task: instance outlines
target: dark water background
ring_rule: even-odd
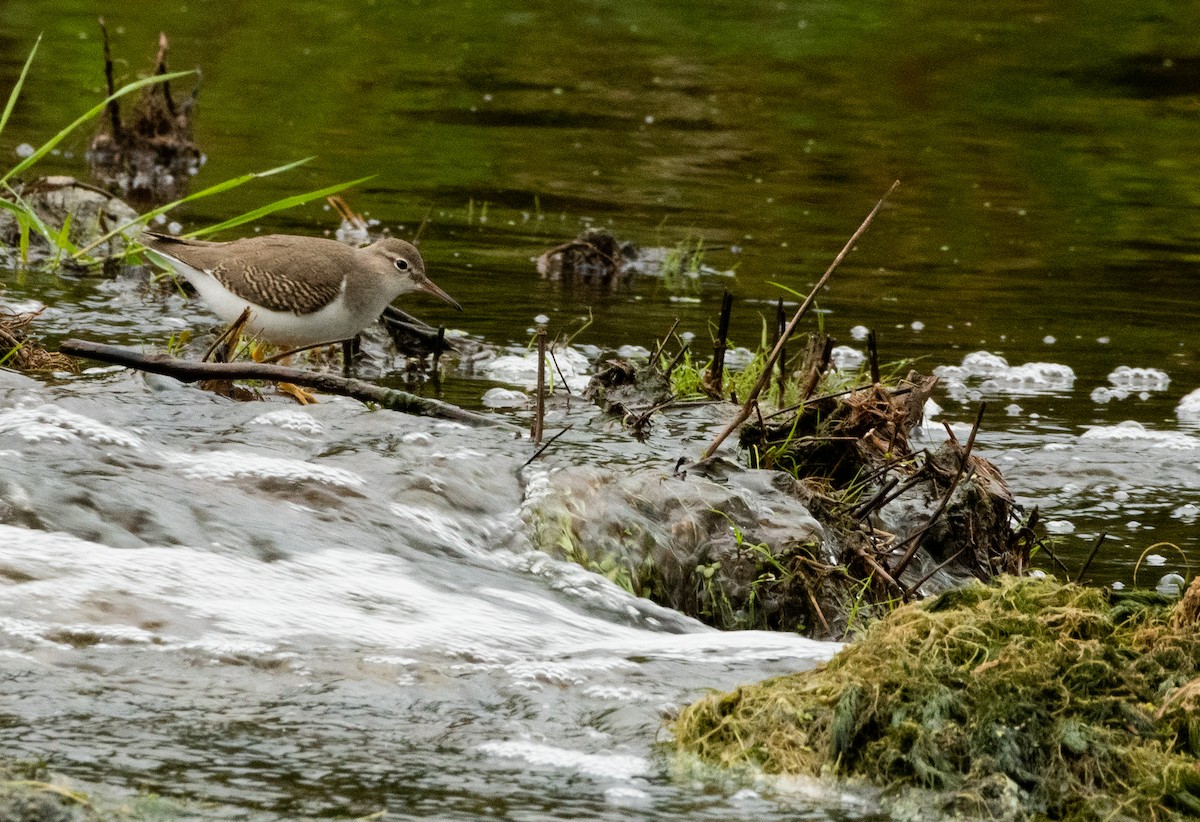
[[[1005,472],[1023,504],[1038,504],[1059,531],[1063,556],[1077,568],[1100,529],[1113,537],[1093,568],[1096,581],[1129,584],[1143,551],[1164,555],[1167,567],[1140,568],[1139,583],[1199,566],[1194,525],[1200,503],[1200,440],[1179,401],[1200,384],[1197,347],[1200,169],[1200,5],[1170,2],[1062,4],[1009,0],[984,4],[851,2],[524,2],[102,3],[124,81],[148,70],[159,29],[171,36],[171,67],[203,69],[195,137],[208,157],[196,187],[315,154],[307,166],[180,209],[173,217],[190,229],[284,196],[373,173],[374,179],[347,194],[351,205],[405,237],[428,217],[421,245],[431,275],[467,309],[463,315],[414,299],[405,307],[496,345],[525,344],[535,315],[549,315],[551,331],[573,331],[590,312],[593,322],[576,341],[609,350],[628,343],[649,346],[673,324],[706,340],[726,286],[736,294],[734,341],[754,348],[780,286],[805,292],[893,179],[902,185],[820,299],[824,327],[847,345],[855,325],[877,329],[884,359],[919,358],[919,369],[958,365],[969,352],[990,351],[1012,364],[1051,363],[1071,368],[1074,382],[951,386],[937,396],[946,422],[969,423],[980,399],[990,402],[980,446]],[[9,0],[0,5],[0,93],[7,93],[38,33],[45,37],[19,105],[0,140],[0,167],[15,163],[18,142],[40,143],[102,97],[102,56],[94,3]],[[708,265],[736,273],[675,287],[648,278],[614,295],[567,289],[538,279],[531,257],[597,224],[642,247],[703,242]],[[52,340],[71,334],[150,346],[164,345],[183,309],[113,291],[95,278],[7,276],[8,297],[50,303],[43,330]],[[257,229],[318,234],[337,227],[333,213],[316,204],[274,215]],[[1093,394],[1118,366],[1158,369],[1170,386],[1135,386],[1128,398],[1103,401]],[[85,176],[81,157],[91,132],[80,132],[38,170]],[[476,408],[488,382],[451,373],[443,386],[447,399]],[[208,315],[192,304],[182,316],[202,327]],[[307,812],[332,813],[319,790]]]

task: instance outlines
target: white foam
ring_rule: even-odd
[[[0,412],[0,433],[14,433],[29,442],[49,441],[66,442],[81,440],[89,440],[98,444],[138,448],[142,445],[141,438],[103,424],[88,417],[71,412],[54,405],[43,405],[35,408],[20,406]]]
[[[324,433],[324,426],[309,413],[298,410],[278,410],[262,414],[252,419],[249,424],[271,426],[308,435],[318,435]]]
[[[650,794],[640,789],[627,786],[614,786],[605,790],[604,797],[607,804],[618,807],[644,808],[653,804]]]
[[[1147,430],[1140,422],[1127,420],[1112,426],[1093,426],[1080,435],[1080,440],[1102,440],[1118,443],[1135,443],[1142,447],[1159,448],[1174,450],[1192,450],[1200,448],[1200,440],[1187,434],[1176,432],[1166,432]]]
[[[626,344],[619,347],[616,352],[617,356],[623,359],[636,360],[644,360],[648,359],[651,353],[649,349],[639,345]]]
[[[1044,524],[1046,532],[1057,535],[1064,535],[1073,533],[1076,529],[1074,523],[1066,520],[1047,520]]]
[[[527,406],[530,402],[530,397],[522,391],[493,387],[484,393],[481,399],[482,406],[489,408],[515,408]]]
[[[1015,394],[1032,394],[1068,391],[1073,387],[1076,378],[1073,370],[1068,366],[1056,363],[1034,362],[1011,367],[1002,356],[983,351],[977,351],[964,356],[961,366],[940,366],[934,369],[934,374],[939,377],[951,392],[961,394],[968,383],[978,381],[977,390],[986,393]]]
[[[866,361],[866,355],[857,349],[847,346],[841,345],[832,349],[831,354],[831,361],[836,368],[840,371],[846,372],[855,371]]]
[[[1128,389],[1139,390],[1151,390],[1158,391],[1165,390],[1169,387],[1171,379],[1166,372],[1153,368],[1133,368],[1126,366],[1119,366],[1108,375],[1109,382],[1116,386]]]
[[[575,680],[577,675],[622,669],[644,658],[713,662],[790,659],[815,662],[828,659],[842,646],[774,632],[721,632],[695,624],[695,633],[668,633],[614,623],[606,616],[593,616],[539,593],[475,586],[462,591],[424,582],[407,561],[394,554],[333,547],[263,563],[258,558],[183,546],[119,549],[61,534],[0,525],[0,568],[10,578],[29,577],[30,581],[0,586],[0,614],[45,614],[44,630],[26,626],[20,630],[37,636],[60,625],[80,626],[95,618],[108,627],[113,621],[93,608],[95,602],[117,600],[183,615],[163,628],[162,644],[211,649],[216,652],[277,653],[280,644],[297,637],[314,637],[341,647],[364,644],[382,656],[408,656],[417,648],[472,660],[472,665],[532,663],[528,673]]]
[[[189,478],[222,481],[241,479],[272,479],[290,482],[304,482],[309,481],[355,489],[366,487],[366,481],[359,475],[347,470],[316,464],[296,459],[265,456],[254,452],[227,450],[198,454],[186,454],[178,452],[164,452],[162,456],[166,463],[181,468],[183,474]]]
[[[744,369],[752,363],[755,357],[754,352],[744,347],[736,347],[727,351],[725,355],[725,366],[734,370]]]
[[[497,381],[519,385],[527,389],[536,387],[538,370],[538,356],[536,350],[520,354],[511,354],[498,357],[485,364],[482,369],[485,375]],[[553,352],[553,358],[547,356],[545,376],[548,385],[552,385],[564,378],[573,391],[582,391],[591,379],[587,373],[590,363],[583,354],[571,348],[562,348]]]
[[[1177,418],[1189,421],[1200,421],[1200,389],[1195,389],[1183,397],[1178,404],[1175,411]]]
[[[650,774],[650,762],[643,757],[630,754],[590,754],[565,748],[522,740],[505,740],[484,743],[476,747],[478,751],[495,756],[522,760],[532,765],[542,766],[569,771],[596,778],[626,781]]]

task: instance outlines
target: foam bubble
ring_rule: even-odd
[[[1200,421],[1200,389],[1196,389],[1183,397],[1178,404],[1175,411],[1177,418],[1190,421]]]
[[[523,392],[504,388],[494,387],[485,392],[481,399],[483,406],[489,408],[516,408],[525,406],[529,404],[530,398]]]
[[[1108,379],[1113,385],[1130,389],[1151,390],[1165,390],[1170,386],[1171,378],[1165,372],[1154,368],[1135,368],[1127,366],[1119,366],[1108,375]]]
[[[831,360],[834,366],[840,371],[855,371],[866,361],[866,355],[857,349],[847,346],[837,346],[831,350]]]

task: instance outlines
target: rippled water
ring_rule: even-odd
[[[1200,486],[1196,294],[1195,13],[1187,4],[1099,4],[1089,15],[1013,2],[902,7],[880,3],[593,3],[567,9],[549,3],[176,5],[116,3],[105,9],[123,77],[146,65],[159,28],[171,34],[173,66],[204,69],[196,138],[209,157],[196,186],[316,154],[309,166],[179,210],[185,228],[215,221],[296,191],[377,173],[348,200],[402,237],[428,218],[421,248],[434,278],[468,309],[461,316],[415,298],[404,307],[512,357],[522,357],[536,315],[549,316],[551,333],[578,331],[573,368],[583,375],[622,346],[648,347],[677,320],[703,353],[725,287],[736,295],[733,342],[753,349],[778,297],[807,289],[893,178],[903,185],[822,295],[819,317],[839,342],[861,352],[867,326],[879,332],[884,359],[910,357],[942,377],[936,416],[963,437],[980,400],[990,407],[978,447],[1003,470],[1022,504],[1039,506],[1065,563],[1078,569],[1101,530],[1111,535],[1088,576],[1114,585],[1145,584],[1196,565]],[[280,402],[233,403],[170,381],[99,368],[79,378],[0,375],[0,732],[6,755],[35,758],[101,791],[147,790],[200,801],[206,818],[353,817],[388,808],[390,818],[857,818],[872,815],[869,800],[824,794],[784,797],[672,778],[655,742],[665,713],[700,693],[811,665],[836,649],[788,635],[722,634],[628,596],[604,580],[531,551],[521,514],[558,465],[590,464],[623,471],[696,457],[713,431],[711,417],[683,414],[658,425],[645,445],[590,420],[580,404],[549,422],[577,426],[529,468],[529,442],[333,400],[302,410]],[[46,35],[23,98],[0,140],[0,169],[14,162],[18,142],[38,143],[99,99],[99,43],[90,4],[12,0],[0,6],[0,95],[8,90],[39,31]],[[70,335],[160,349],[184,329],[207,330],[212,315],[130,270],[117,277],[0,272],[4,308],[47,307],[35,328],[51,345]],[[643,247],[703,246],[710,275],[673,283],[646,276],[611,294],[540,281],[530,258],[596,223]],[[483,361],[445,375],[444,397],[480,409],[488,388],[520,389],[520,374]],[[337,227],[331,212],[311,204],[247,230],[323,233]],[[41,170],[82,176],[83,133]],[[376,358],[367,375],[398,384],[400,363]],[[525,425],[528,408],[496,412]]]

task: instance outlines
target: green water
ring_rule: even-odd
[[[829,3],[584,3],[368,3],[355,8],[324,4],[118,4],[106,9],[125,79],[148,67],[159,28],[171,36],[173,68],[201,67],[204,77],[196,137],[209,158],[197,186],[315,154],[307,168],[180,212],[184,225],[203,224],[295,191],[369,174],[378,176],[349,197],[354,208],[410,233],[429,212],[424,248],[431,270],[468,308],[463,327],[492,338],[521,340],[532,316],[551,308],[574,316],[581,302],[537,281],[528,258],[594,221],[639,244],[669,245],[696,236],[715,249],[707,258],[717,268],[737,267],[737,296],[770,300],[781,295],[773,280],[804,290],[894,178],[902,190],[836,279],[825,302],[835,334],[859,323],[879,328],[886,352],[911,354],[985,345],[1016,360],[1047,356],[1041,341],[1049,333],[1062,342],[1051,354],[1098,374],[1132,357],[1195,378],[1194,346],[1178,318],[1196,307],[1187,285],[1195,252],[1197,59],[1190,38],[1200,12],[1188,4],[1095,4],[1086,15],[1041,4]],[[1,10],[0,83],[10,85],[37,31],[46,37],[25,94],[3,138],[3,151],[20,141],[39,142],[96,100],[101,82],[100,44],[91,4],[7,2]],[[670,303],[649,287],[640,302],[594,297],[593,343],[645,341],[681,314],[698,330],[714,313],[712,293],[699,307]],[[272,219],[264,230],[315,231],[332,227],[332,216],[313,205]],[[740,326],[743,338],[757,334],[757,319],[743,311]],[[82,173],[77,161],[46,164],[45,169]],[[926,323],[920,336],[906,328],[913,319]]]

